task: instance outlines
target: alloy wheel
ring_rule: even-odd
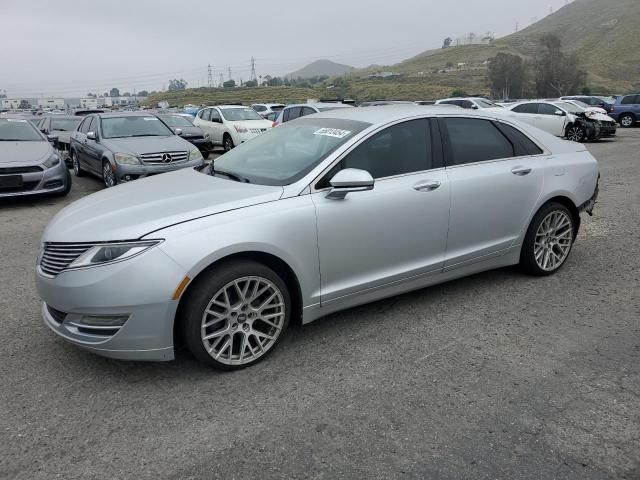
[[[110,164],[108,162],[104,162],[103,167],[103,177],[104,183],[107,188],[115,186],[116,182],[115,175]]]
[[[72,163],[74,174],[75,176],[79,176],[80,172],[79,162],[77,156],[78,155],[74,153],[72,156]]]
[[[579,142],[583,141],[585,135],[583,129],[575,126],[570,128],[567,134],[567,138],[572,141],[577,142]]]
[[[569,216],[566,212],[558,210],[554,210],[547,215],[540,224],[535,236],[534,250],[535,260],[538,266],[544,271],[549,272],[556,270],[564,263],[570,252],[573,240],[573,224]]]
[[[227,152],[233,149],[233,140],[228,136],[226,136],[224,142],[224,150]]]
[[[266,278],[255,276],[246,276],[229,282],[214,294],[204,311],[201,322],[201,339],[206,350],[213,359],[226,365],[242,365],[250,363],[267,353],[275,344],[283,330],[285,322],[285,302],[283,294],[275,284]]]
[[[627,115],[621,118],[621,125],[626,128],[633,126],[634,120],[631,116]]]

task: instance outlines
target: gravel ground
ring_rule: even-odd
[[[305,327],[294,327],[282,345],[266,362],[236,373],[220,373],[201,366],[185,352],[173,363],[151,364],[114,361],[94,356],[64,343],[45,327],[40,317],[33,270],[41,232],[51,216],[68,203],[101,188],[97,179],[77,179],[68,198],[0,202],[0,313],[0,477],[13,479],[94,478],[210,478],[241,479],[299,478],[560,479],[640,479],[640,129],[621,131],[617,139],[588,145],[602,166],[601,196],[593,218],[587,218],[569,261],[555,277],[530,278],[513,269],[494,271],[335,314]]]

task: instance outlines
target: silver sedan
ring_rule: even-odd
[[[190,168],[92,194],[62,210],[45,229],[37,265],[37,287],[43,300],[42,315],[47,326],[69,342],[107,357],[140,360],[172,360],[176,342],[183,342],[198,359],[212,366],[230,370],[251,365],[271,354],[292,321],[307,323],[332,312],[490,269],[519,264],[527,274],[552,275],[565,263],[578,233],[582,210],[591,213],[597,196],[599,172],[597,162],[581,144],[568,142],[494,113],[405,105],[380,108],[344,109],[308,116],[283,125],[234,149],[200,172]]]

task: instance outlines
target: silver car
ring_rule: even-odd
[[[281,126],[230,151],[204,171],[183,170],[98,192],[62,209],[45,230],[37,266],[37,286],[44,303],[41,311],[47,326],[69,342],[108,357],[141,360],[172,360],[176,341],[184,342],[195,357],[216,368],[231,369],[249,366],[271,353],[292,321],[307,323],[332,312],[489,269],[518,264],[531,275],[550,275],[565,263],[579,230],[581,210],[592,211],[598,191],[599,166],[583,145],[569,142],[513,120],[461,109],[412,106],[392,106],[384,108],[342,109],[308,116]]]

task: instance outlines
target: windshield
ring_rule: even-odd
[[[79,117],[69,119],[65,118],[56,118],[51,120],[52,130],[57,131],[71,131],[75,129],[82,119],[80,116]]]
[[[488,100],[484,99],[476,99],[475,102],[482,108],[503,108],[502,106]]]
[[[168,125],[172,127],[190,127],[194,125],[185,117],[178,115],[160,115],[159,117]]]
[[[221,113],[225,120],[230,121],[262,120],[264,120],[256,111],[251,108],[245,107],[240,108],[236,108],[220,109]]]
[[[173,132],[162,122],[156,116],[127,116],[123,117],[112,117],[102,118],[102,134],[104,138],[116,138],[146,136],[166,136],[173,135]]]
[[[576,105],[581,108],[585,109],[590,107],[591,106],[579,100],[574,100],[570,103],[572,103]]]
[[[266,133],[236,147],[214,161],[215,172],[226,174],[243,179],[251,183],[282,186],[290,184],[302,178],[331,153],[370,125],[364,122],[336,119],[302,118],[270,130]]]
[[[44,141],[44,139],[37,129],[29,122],[23,119],[4,119],[0,118],[0,141]]]
[[[576,105],[570,103],[564,102],[557,102],[553,104],[569,113],[574,114],[579,114],[584,112],[584,109],[583,109]]]

